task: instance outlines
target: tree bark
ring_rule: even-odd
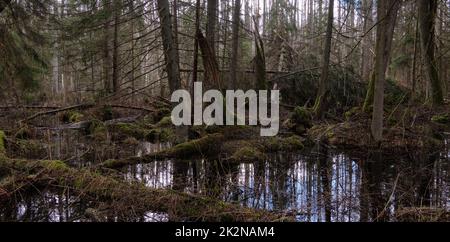
[[[362,68],[361,72],[363,80],[369,83],[372,61],[371,61],[373,58],[371,52],[372,45],[373,41],[372,33],[370,32],[365,37],[363,41],[362,50]],[[372,27],[373,23],[372,11],[373,7],[373,2],[369,0],[364,0],[363,3],[363,12],[364,16],[363,33],[365,33]]]
[[[314,108],[314,112],[316,117],[318,117],[322,115],[324,107],[325,97],[328,90],[328,86],[327,82],[328,82],[329,71],[330,59],[331,49],[332,35],[334,15],[334,0],[329,0],[328,17],[325,45],[324,50],[323,59],[323,63],[321,76],[319,82],[319,88]]]
[[[110,43],[110,18],[106,18],[103,28],[103,68],[104,88],[106,92],[107,93],[111,93],[111,79],[110,72],[111,64]],[[110,11],[111,7],[111,5],[110,0],[103,0],[103,5],[106,11]]]
[[[425,69],[425,77],[428,79],[429,85],[431,88],[431,99],[433,106],[438,106],[444,103],[441,83],[439,79],[437,64],[435,56],[435,50],[436,46],[435,41],[435,22],[436,18],[438,1],[436,0],[417,0],[417,4],[419,9],[419,27],[422,53],[422,57]]]
[[[177,61],[178,51],[174,44],[174,40],[172,28],[172,22],[170,16],[170,8],[168,0],[157,0],[158,7],[158,11],[160,19],[161,25],[161,34],[163,43],[164,53],[166,65],[166,71],[168,75],[168,79],[170,91],[173,92],[179,89],[181,85],[179,68],[179,64]]]
[[[384,103],[384,85],[387,66],[389,61],[395,24],[398,11],[400,7],[400,1],[396,0],[393,2],[389,0],[379,0],[377,8],[378,28],[377,26],[376,53],[373,81],[373,107],[371,128],[371,132],[374,139],[377,142],[381,141],[382,137],[383,127]]]
[[[235,0],[233,17],[232,36],[232,52],[230,70],[230,80],[232,87],[234,90],[237,86],[238,57],[239,39],[240,14],[241,4],[241,0]]]
[[[207,19],[206,38],[213,53],[215,56],[216,52],[215,43],[216,28],[217,16],[217,12],[218,0],[208,0],[207,11]]]
[[[114,16],[114,24],[113,45],[113,71],[112,78],[113,92],[116,93],[119,91],[119,68],[118,64],[119,60],[119,42],[118,38],[119,30],[121,5],[120,0],[114,0],[114,10],[113,8]]]

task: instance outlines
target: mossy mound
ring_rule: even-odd
[[[295,135],[290,137],[285,138],[277,137],[272,137],[265,139],[262,143],[264,147],[264,148],[267,152],[288,151],[298,151],[304,149],[303,140],[300,136]]]
[[[157,125],[144,125],[140,123],[119,123],[108,126],[109,130],[114,134],[115,139],[119,139],[123,140],[131,137],[139,140],[143,140],[148,141],[153,143],[160,142],[164,142],[175,141],[176,137],[175,127],[173,127],[169,124],[165,123],[165,124],[158,123]]]
[[[133,137],[140,140],[144,140],[150,132],[150,130],[142,127],[140,125],[132,123],[116,123],[118,124],[114,124],[109,127],[110,131],[111,131],[118,134],[124,138],[129,137]]]
[[[169,127],[173,125],[172,121],[170,116],[165,116],[167,117],[163,117],[156,125],[156,127]]]
[[[174,141],[176,137],[174,129],[164,128],[157,128],[149,131],[145,138],[145,140],[146,140],[153,143],[160,142],[165,142]]]
[[[85,116],[81,113],[74,110],[69,110],[71,111],[64,112],[59,115],[59,119],[61,122],[68,123],[76,123],[82,121],[82,120],[84,117]]]
[[[263,161],[268,157],[263,153],[256,147],[249,146],[245,146],[240,148],[236,151],[233,154],[230,158],[234,161],[239,162],[248,162]]]

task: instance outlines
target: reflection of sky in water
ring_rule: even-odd
[[[239,164],[234,167],[224,167],[214,168],[209,161],[202,160],[189,162],[179,161],[160,161],[129,167],[125,177],[129,180],[138,180],[153,188],[173,188],[181,186],[183,191],[207,195],[212,188],[220,187],[216,196],[228,202],[237,202],[248,207],[279,211],[296,215],[299,221],[325,221],[327,213],[325,207],[329,208],[331,215],[331,221],[359,221],[361,214],[361,199],[368,195],[362,193],[363,173],[360,161],[351,159],[347,156],[342,154],[330,154],[326,160],[328,165],[328,172],[324,172],[319,157],[315,155],[309,156],[297,155],[289,157],[285,157],[278,155],[264,165],[248,163]],[[408,174],[398,173],[398,182],[397,175],[388,173],[401,168],[389,163],[386,169],[387,174],[383,173],[379,184],[380,192],[385,200],[381,206],[388,214],[394,214],[397,207],[406,206],[412,204],[403,204],[406,200],[403,189],[409,185]],[[443,152],[441,160],[433,163],[430,191],[431,205],[446,208],[450,205],[448,179],[448,152]],[[182,162],[181,168],[176,166]]]

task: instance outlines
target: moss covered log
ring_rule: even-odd
[[[120,160],[109,160],[99,165],[108,168],[120,168],[125,166],[130,165],[141,163],[149,163],[158,160],[174,158],[188,158],[196,156],[207,156],[217,154],[221,145],[224,140],[224,136],[221,134],[215,133],[217,134],[211,134],[201,138],[187,142],[179,144],[168,149],[139,157],[132,157]]]
[[[168,213],[170,221],[260,221],[291,220],[291,219],[275,213],[247,208],[243,208],[238,205],[229,204],[218,200],[183,193],[170,190],[156,189],[152,189],[140,184],[134,184],[114,179],[86,169],[75,169],[67,166],[64,162],[43,160],[39,161],[10,159],[3,156],[0,159],[0,173],[3,177],[7,177],[25,175],[28,180],[26,184],[32,184],[33,187],[38,187],[42,185],[48,188],[49,186],[59,189],[70,189],[75,193],[81,196],[88,196],[98,201],[114,203],[115,212],[121,211],[125,213],[132,211],[136,214],[143,214],[150,211],[155,212],[163,212]],[[12,182],[0,182],[0,188],[8,194],[17,191],[17,187],[12,185],[18,183]],[[26,189],[26,187],[22,187],[19,189]]]

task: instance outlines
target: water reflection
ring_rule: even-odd
[[[42,222],[117,222],[121,221],[150,222],[167,222],[169,218],[168,214],[164,213],[148,212],[141,214],[130,213],[124,214],[117,214],[105,204],[93,200],[83,199],[67,190],[62,193],[54,192],[47,190],[33,192],[28,194],[20,194],[1,206],[0,207],[0,221]]]
[[[238,203],[244,206],[294,214],[299,221],[397,221],[397,211],[403,208],[416,207],[435,207],[447,209],[450,203],[449,194],[449,156],[448,149],[434,154],[412,154],[411,157],[389,158],[378,152],[370,152],[366,158],[353,158],[343,153],[322,147],[303,154],[275,154],[265,163],[252,163],[230,164],[224,162],[204,160],[186,161],[161,161],[129,167],[125,173],[126,180],[138,180],[153,188],[168,188],[215,197],[228,202]]]

